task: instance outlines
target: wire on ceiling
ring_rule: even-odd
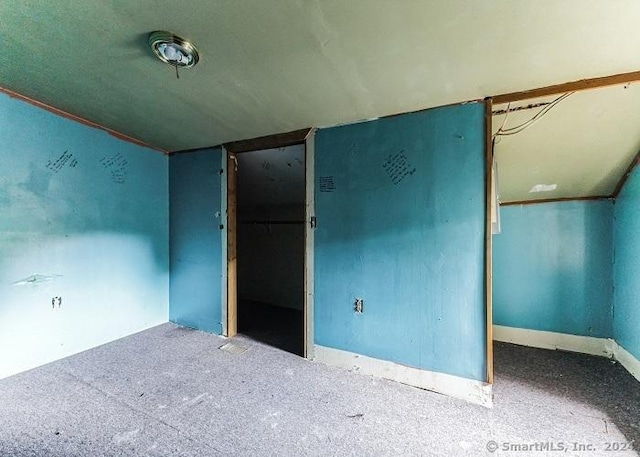
[[[522,106],[506,109],[494,111],[492,113],[493,116],[499,116],[507,113],[508,112],[512,112],[526,110],[543,107],[550,104],[552,102],[541,102],[539,103],[534,103]]]
[[[541,119],[552,109],[565,99],[575,92],[567,92],[558,97],[547,105],[527,121],[517,126],[505,129],[510,110],[510,103],[508,104],[504,120],[501,126],[493,136],[494,143],[496,138],[496,137],[514,135],[523,131],[535,124]]]

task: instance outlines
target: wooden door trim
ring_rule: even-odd
[[[226,236],[226,276],[223,287],[227,289],[223,294],[226,299],[223,308],[223,335],[231,337],[237,334],[237,173],[235,155],[240,153],[291,146],[302,143],[305,147],[305,230],[304,295],[304,310],[303,354],[305,358],[313,358],[314,354],[313,311],[313,300],[314,296],[313,287],[314,276],[313,269],[313,229],[310,224],[311,218],[315,217],[314,196],[314,139],[315,129],[303,129],[298,131],[224,144],[222,157],[226,157],[226,192],[222,192],[226,202],[226,213],[227,217],[225,230]]]
[[[304,287],[304,357],[311,359],[315,357],[314,330],[314,227],[310,222],[315,220],[315,167],[315,129],[312,129],[305,138],[305,218],[306,222],[305,229],[305,256],[304,266],[305,270]]]
[[[493,330],[492,307],[492,210],[493,194],[492,190],[493,186],[493,149],[492,126],[492,99],[488,97],[485,101],[485,194],[486,201],[485,222],[485,297],[486,325],[486,339],[487,383],[493,384],[494,377],[493,354]]]
[[[231,337],[237,335],[237,170],[235,154],[231,151],[227,151],[227,246],[227,270],[226,336]]]
[[[224,145],[227,150],[234,154],[259,150],[271,149],[285,147],[304,143],[312,128],[305,128],[299,130],[260,137],[226,143]]]

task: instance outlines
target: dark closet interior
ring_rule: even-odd
[[[254,339],[299,355],[303,355],[304,295],[305,215],[305,146],[301,144],[282,148],[254,151],[237,154],[238,170],[237,192],[238,294],[238,331]]]

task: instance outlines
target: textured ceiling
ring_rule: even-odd
[[[188,2],[161,0],[0,0],[0,85],[166,150],[183,150],[313,126],[326,126],[480,98],[486,96],[585,78],[638,70],[640,1],[634,0],[540,0],[536,1],[406,0],[277,0],[195,0]],[[170,67],[154,59],[145,43],[148,33],[161,28],[192,38],[203,56],[199,66],[182,72],[178,81]]]
[[[515,135],[498,137],[494,149],[498,167],[500,201],[507,202],[546,199],[612,195],[619,180],[640,149],[640,82],[574,93],[559,103],[529,128]],[[520,125],[530,119],[544,107],[510,112],[504,129]],[[532,99],[510,104],[512,108],[553,101],[556,96]],[[494,133],[503,124],[505,115],[493,117],[493,127]],[[494,110],[504,110],[508,105],[495,105]]]

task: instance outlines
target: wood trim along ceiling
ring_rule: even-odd
[[[235,154],[239,153],[290,146],[303,143],[313,128],[306,128],[294,131],[253,138],[225,143],[221,145],[216,145],[199,148],[175,151],[170,152],[169,155],[197,152],[215,148],[221,146],[225,146],[226,150]]]
[[[149,144],[130,136],[101,125],[89,120],[36,100],[0,86],[0,92],[5,94],[12,98],[20,100],[60,116],[87,126],[101,130],[118,139],[140,146],[148,148],[167,155],[171,152]]]
[[[603,200],[612,199],[612,196],[590,196],[586,197],[574,197],[554,198],[535,200],[514,201],[508,202],[500,203],[500,206],[508,206],[520,205],[539,204],[544,203],[563,202],[570,201],[593,200]]]
[[[303,143],[311,131],[311,128],[305,128],[299,130],[250,139],[231,142],[224,144],[225,148],[231,153],[235,154],[252,151],[270,149],[291,146],[297,144]]]
[[[213,146],[201,147],[190,149],[171,151],[167,154],[171,156],[173,155],[178,154],[194,153],[216,148],[223,146],[221,145],[215,145]]]
[[[496,105],[529,99],[542,97],[570,92],[588,90],[609,86],[623,84],[640,81],[640,71],[619,74],[602,77],[590,78],[549,86],[528,90],[497,95],[493,97],[493,104]]]

